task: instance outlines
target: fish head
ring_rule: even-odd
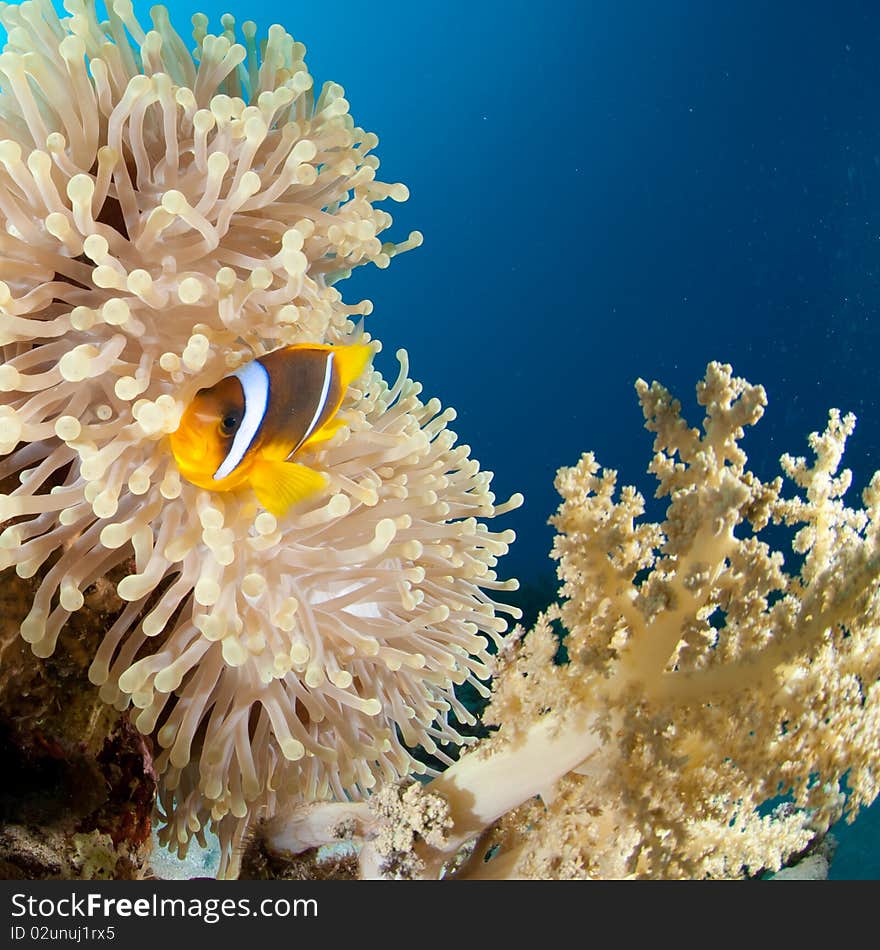
[[[244,404],[241,384],[234,376],[228,376],[213,386],[199,390],[183,414],[178,429],[170,435],[171,449],[182,475],[194,484],[205,488],[221,489],[233,486],[215,480],[214,475],[228,454],[244,415]]]

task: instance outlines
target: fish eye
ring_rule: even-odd
[[[233,434],[240,422],[238,415],[233,412],[226,412],[222,418],[220,424],[220,428],[224,435],[229,435]]]

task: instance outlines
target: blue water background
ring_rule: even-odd
[[[781,452],[806,453],[806,434],[824,426],[829,406],[856,413],[859,421],[845,460],[855,473],[850,504],[879,462],[880,418],[875,382],[880,284],[880,9],[876,2],[714,2],[595,0],[353,3],[197,2],[216,32],[226,10],[265,27],[278,20],[306,45],[313,76],[343,84],[357,123],[380,135],[381,178],[406,182],[413,196],[406,205],[390,205],[397,240],[416,227],[425,234],[424,246],[393,261],[389,271],[365,268],[340,288],[349,301],[369,296],[376,306],[367,328],[386,343],[378,365],[393,377],[397,347],[408,349],[412,375],[459,414],[454,428],[494,477],[499,498],[522,490],[527,504],[502,520],[519,534],[503,572],[538,586],[552,583],[550,515],[559,503],[552,486],[555,471],[588,450],[650,497],[654,487],[644,472],[652,449],[632,387],[635,378],[658,379],[680,396],[693,424],[699,420],[693,388],[711,358],[731,362],[736,373],[766,386],[768,413],[744,443],[755,471],[765,479],[776,475]],[[877,806],[840,834],[834,878],[880,878],[880,812]],[[188,38],[191,6],[171,3],[172,22]]]

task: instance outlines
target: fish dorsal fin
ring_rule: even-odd
[[[253,467],[250,480],[254,491],[260,503],[276,517],[283,516],[295,504],[318,492],[326,486],[327,482],[326,476],[307,466],[297,463],[280,461],[260,460]]]

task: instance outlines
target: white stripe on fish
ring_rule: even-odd
[[[226,457],[213,475],[214,480],[220,480],[230,475],[241,462],[254,440],[265,417],[269,399],[269,374],[258,360],[253,360],[231,374],[238,378],[242,386],[244,398],[244,414]]]

